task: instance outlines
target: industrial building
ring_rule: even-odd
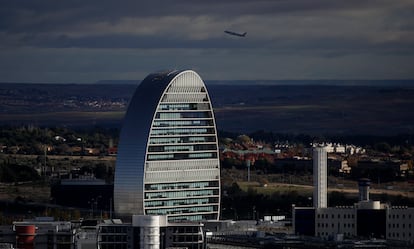
[[[55,221],[48,217],[41,217],[34,220],[14,222],[13,225],[6,225],[0,226],[0,243],[2,247],[13,248],[34,249],[32,248],[41,249],[69,249],[73,248],[73,231],[71,222],[65,221]]]
[[[0,226],[0,248],[47,249],[118,249],[149,248],[153,249],[174,248],[184,248],[203,249],[206,245],[205,235],[202,224],[196,223],[172,223],[168,221],[166,216],[134,215],[131,223],[124,223],[118,219],[110,219],[99,222],[96,220],[88,220],[72,222],[67,221],[63,222],[50,220],[48,217],[38,219],[15,222],[10,226]]]
[[[359,180],[359,201],[352,206],[345,206],[329,207],[321,205],[320,201],[315,201],[313,207],[299,207],[293,206],[292,214],[293,222],[293,229],[296,235],[314,236],[328,240],[341,240],[345,238],[356,239],[381,239],[401,241],[412,244],[414,243],[414,208],[407,207],[393,206],[375,201],[371,200],[369,196],[370,183],[369,179],[364,178]],[[323,173],[325,160],[321,161],[324,157],[319,154],[327,151],[316,150],[316,158],[314,152],[314,169],[318,170],[314,174],[322,178],[326,177],[326,173]],[[314,184],[315,191],[314,195],[326,196],[327,192],[318,180]],[[319,200],[322,198],[315,198]]]
[[[170,71],[151,74],[144,79],[138,87],[131,100],[122,126],[118,148],[114,184],[114,212],[119,217],[126,217],[136,214],[159,215],[167,215],[170,221],[186,221],[215,220],[219,219],[220,193],[220,172],[217,133],[213,111],[207,90],[201,78],[196,72],[189,70],[182,71]]]

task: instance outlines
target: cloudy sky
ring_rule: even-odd
[[[101,80],[140,80],[149,73],[164,69],[194,69],[206,80],[269,80],[292,79],[414,79],[414,0],[408,0],[324,0],[147,0],[75,0],[67,1],[45,0],[28,1],[20,0],[0,0],[0,82],[62,82],[91,83]],[[224,30],[247,32],[247,36],[242,38],[225,34]]]

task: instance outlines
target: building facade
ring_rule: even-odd
[[[43,249],[148,249],[183,248],[202,249],[206,248],[206,242],[203,224],[194,222],[188,223],[181,222],[175,223],[168,222],[167,216],[133,215],[131,223],[124,223],[119,219],[109,219],[101,221],[95,220],[67,221],[28,220],[21,222],[14,222],[13,225],[4,226],[0,226],[0,248]]]
[[[414,208],[410,208],[406,206],[395,206],[387,209],[386,226],[385,231],[387,239],[398,240],[409,241],[414,245]]]
[[[141,82],[129,104],[121,132],[116,165],[114,187],[114,210],[117,216],[129,216],[134,214],[159,215],[166,215],[170,221],[185,221],[214,220],[219,218],[220,189],[220,172],[217,134],[213,111],[209,95],[203,81],[196,72],[189,70],[154,73],[148,76]]]
[[[39,220],[14,222],[13,225],[6,225],[0,226],[0,244],[1,248],[5,248],[44,249],[73,249],[73,234],[71,224],[71,222],[61,221],[44,220],[38,219]]]
[[[369,194],[370,184],[369,179],[364,178],[359,180],[359,201],[352,206],[343,206],[319,208],[315,207],[299,207],[293,206],[292,215],[293,213],[293,226],[295,233],[299,235],[314,236],[328,240],[341,240],[344,238],[349,238],[353,239],[358,238],[372,238],[396,241],[403,241],[410,245],[414,245],[414,208],[410,208],[405,206],[393,206],[376,201],[370,200]]]
[[[314,195],[313,194],[314,202],[314,208],[327,208],[327,151],[325,147],[313,147],[313,173]]]
[[[106,223],[102,223],[97,226],[95,242],[96,241],[98,249],[132,249],[136,248],[145,249],[183,248],[204,249],[206,245],[206,242],[203,228],[203,224],[197,223],[169,223],[166,216],[134,215],[132,218],[132,223],[124,224],[126,223],[115,222],[115,223],[110,220],[106,220]]]

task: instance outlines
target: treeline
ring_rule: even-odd
[[[17,198],[13,201],[0,201],[0,225],[10,225],[17,221],[21,221],[25,219],[33,219],[37,217],[53,217],[55,221],[61,221],[78,220],[83,217],[92,218],[101,217],[107,219],[109,216],[108,212],[94,213],[92,217],[90,209],[82,209],[66,207],[50,207],[50,206],[37,203],[26,202]]]
[[[294,190],[290,191],[278,191],[268,194],[257,193],[256,189],[248,188],[246,192],[240,188],[237,183],[233,183],[230,187],[224,188],[225,193],[222,197],[221,202],[222,208],[221,219],[235,219],[239,220],[248,219],[259,219],[267,215],[285,215],[291,218],[292,204],[303,207],[309,206],[310,208],[313,204],[313,201],[311,197]],[[328,193],[328,206],[353,206],[358,200],[357,196],[348,195],[343,192],[336,191]],[[385,203],[390,203],[395,206],[414,206],[414,199],[400,195],[396,196],[384,194],[379,195],[372,195],[374,200],[380,200]]]
[[[257,141],[262,141],[268,143],[281,143],[288,142],[291,144],[300,144],[308,146],[312,143],[327,142],[332,142],[344,144],[351,144],[366,147],[383,152],[393,152],[394,147],[401,147],[411,151],[414,141],[414,134],[402,134],[391,136],[367,135],[318,135],[320,136],[304,134],[282,133],[276,133],[268,131],[261,130],[245,134]],[[225,137],[235,139],[241,134],[237,133],[223,131],[219,131],[219,137]]]
[[[34,181],[44,180],[41,176],[50,176],[52,167],[55,167],[66,170],[65,174],[60,170],[60,178],[62,179],[69,178],[69,174],[74,178],[78,178],[82,176],[93,176],[99,179],[102,179],[109,183],[113,182],[114,172],[113,162],[109,161],[77,160],[68,160],[58,161],[46,159],[46,168],[44,165],[44,156],[37,156],[39,157],[28,160],[21,159],[21,161],[7,157],[0,161],[0,183],[13,183]]]
[[[356,162],[356,166],[352,168],[349,175],[339,171],[341,161],[328,160],[328,175],[331,176],[340,177],[351,180],[357,180],[361,178],[367,178],[384,182],[414,180],[414,174],[406,172],[403,174],[399,167],[399,164],[390,161],[379,163],[374,162],[371,167],[357,167],[365,162]],[[264,159],[259,159],[254,162],[255,163],[250,165],[250,170],[261,175],[276,174],[302,176],[312,175],[313,171],[312,160],[276,159],[275,161],[271,161]],[[223,158],[220,165],[224,169],[229,169],[246,170],[247,168],[246,164],[244,161],[234,158]]]
[[[311,206],[312,202],[307,196],[301,195],[296,191],[279,192],[275,192],[270,195],[267,195],[259,193],[254,189],[249,187],[247,191],[244,191],[239,187],[237,183],[233,183],[230,187],[224,189],[225,193],[221,199],[222,210],[221,219],[234,219],[238,220],[249,219],[259,219],[266,215],[285,215],[291,217],[292,203],[294,203],[300,206]]]
[[[70,155],[74,153],[71,149],[73,147],[80,147],[82,149],[75,153],[82,154],[84,153],[83,148],[96,148],[103,150],[109,147],[110,143],[114,145],[118,144],[119,129],[113,128],[108,128],[96,127],[72,129],[64,127],[38,127],[28,125],[30,126],[13,127],[15,126],[0,126],[0,152],[7,154],[18,154],[39,155],[43,155],[47,149],[47,154],[62,155]]]
[[[18,146],[17,154],[35,154],[39,155],[44,153],[44,146],[49,145],[55,148],[52,154],[63,154],[67,152],[68,146],[80,146],[92,148],[108,148],[110,141],[115,145],[118,143],[119,133],[120,129],[114,128],[95,127],[79,128],[55,127],[39,127],[28,125],[30,126],[0,126],[0,151],[3,150],[3,153],[12,153]],[[414,154],[413,144],[414,136],[411,134],[404,134],[392,136],[352,135],[335,135],[315,136],[304,134],[293,134],[277,133],[261,130],[246,135],[255,140],[271,144],[288,142],[290,144],[294,144],[308,146],[312,143],[323,142],[334,142],[344,144],[352,144],[383,153]],[[233,132],[219,131],[218,134],[220,139],[229,138],[235,139],[242,134]]]
[[[9,183],[20,182],[31,181],[35,181],[40,179],[40,176],[37,171],[32,168],[28,166],[16,164],[12,164],[4,163],[0,165],[0,182]]]

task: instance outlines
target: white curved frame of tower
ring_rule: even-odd
[[[129,105],[121,133],[115,176],[114,191],[114,202],[115,212],[119,215],[143,214],[152,215],[167,215],[170,221],[178,221],[182,220],[191,221],[218,219],[220,204],[220,171],[217,134],[213,110],[208,93],[203,81],[198,74],[190,70],[165,72],[150,75],[140,84]]]

